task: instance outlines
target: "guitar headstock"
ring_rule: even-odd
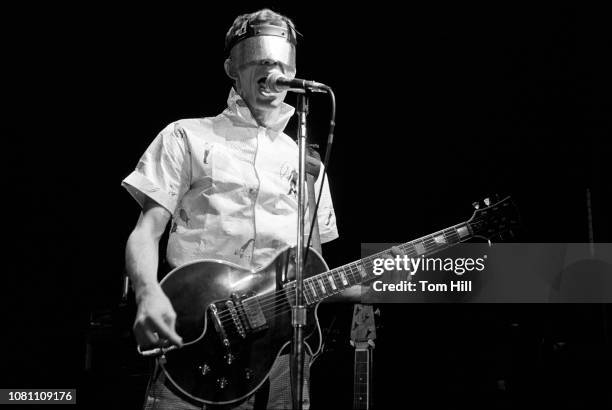
[[[352,345],[355,346],[362,343],[373,345],[373,343],[376,338],[376,328],[374,318],[375,313],[373,309],[372,305],[367,305],[355,304],[354,309],[350,336]]]
[[[516,229],[520,227],[520,218],[516,207],[510,196],[500,199],[495,196],[486,198],[481,202],[475,202],[471,205],[476,209],[471,218],[467,222],[472,232],[473,236],[491,240],[497,237],[500,239],[505,239],[504,235],[507,237],[512,237]]]

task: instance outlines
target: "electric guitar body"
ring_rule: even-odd
[[[206,403],[224,404],[240,401],[254,392],[265,380],[276,358],[292,339],[291,310],[294,296],[293,287],[286,286],[294,277],[295,265],[294,261],[295,249],[287,248],[279,253],[273,262],[260,270],[254,272],[224,261],[204,260],[184,265],[170,272],[161,283],[162,288],[169,298],[177,314],[176,330],[183,339],[185,345],[180,349],[166,352],[161,365],[169,380],[182,392],[193,399]],[[311,355],[315,355],[319,349],[321,337],[316,308],[307,310],[306,347]],[[319,254],[311,248],[305,268],[305,278],[328,270],[327,265]]]

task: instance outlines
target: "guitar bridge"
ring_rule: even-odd
[[[222,322],[219,315],[218,310],[214,303],[209,305],[209,307],[214,323],[215,328],[220,338],[223,345],[226,349],[229,349],[230,343],[226,332]]]
[[[226,321],[221,319],[217,306],[214,303],[209,305],[209,307],[214,323],[216,329],[222,344],[225,351],[224,358],[227,365],[231,365],[234,361],[236,357],[232,352],[231,347],[230,340],[224,326],[224,321],[225,321],[227,325],[227,321]],[[201,369],[203,375],[205,375],[204,368]],[[228,309],[229,311],[229,306],[227,305]],[[231,302],[233,308],[233,303]]]
[[[238,314],[236,307],[233,301],[229,300],[227,301],[226,302],[226,306],[230,314],[235,327],[238,333],[242,338],[246,338],[246,333]]]

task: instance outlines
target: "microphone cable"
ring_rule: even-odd
[[[315,208],[313,214],[315,217],[311,222],[307,243],[305,249],[303,263],[305,267],[310,247],[315,221],[319,221],[317,214],[326,178],[330,156],[331,156],[332,147],[334,136],[336,109],[336,102],[335,95],[331,87],[327,86],[325,89],[330,96],[331,104],[331,115],[329,127],[329,131],[323,165],[323,175],[316,202]]]

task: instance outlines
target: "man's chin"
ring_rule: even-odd
[[[258,96],[255,101],[258,109],[267,110],[276,109],[281,106],[282,100],[283,99],[280,99],[276,96],[272,96],[268,97]]]

